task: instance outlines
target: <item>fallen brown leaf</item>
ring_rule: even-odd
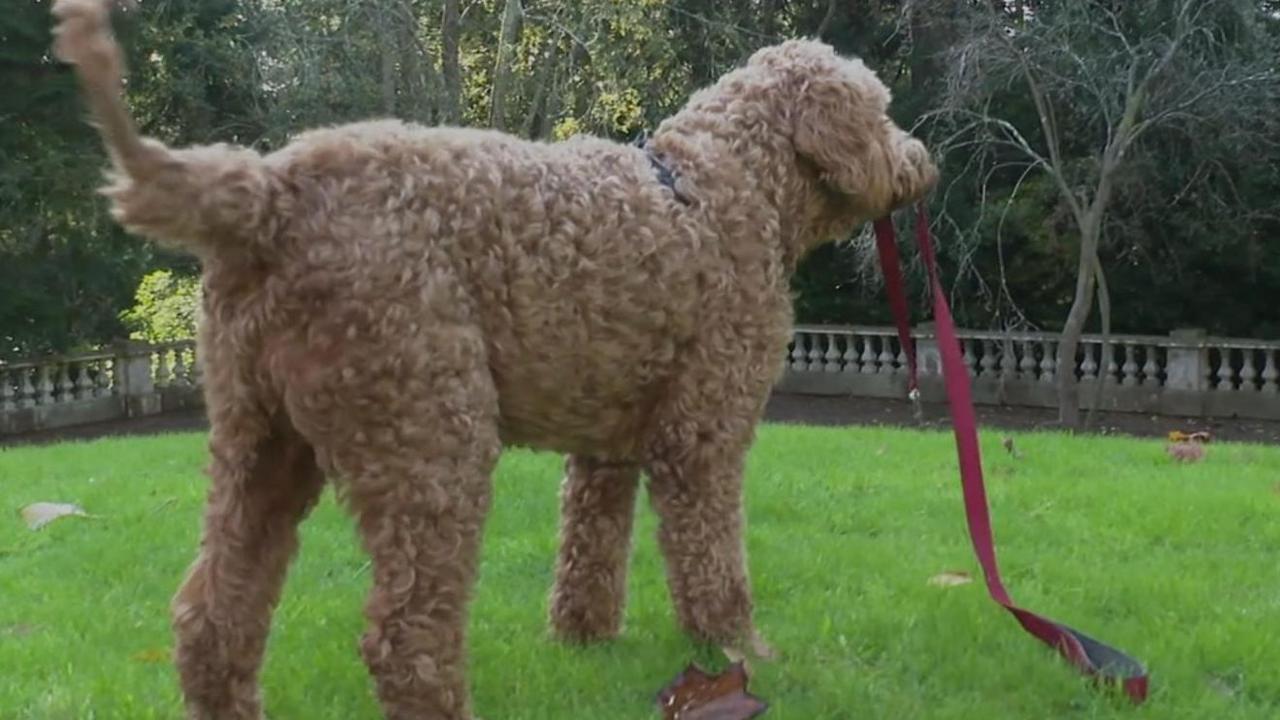
[[[35,633],[39,628],[38,626],[26,623],[18,623],[4,628],[1,634],[19,638],[27,637]]]
[[[37,530],[60,518],[69,516],[88,517],[83,509],[73,504],[63,503],[37,502],[22,508],[20,512],[21,516],[31,530]]]
[[[658,704],[665,720],[749,720],[763,714],[768,708],[768,704],[747,692],[748,675],[744,665],[738,661],[719,675],[710,675],[691,664],[658,694]]]
[[[973,581],[972,577],[969,573],[962,571],[945,571],[934,576],[929,579],[928,584],[939,587],[953,587],[968,584]]]
[[[150,648],[136,653],[131,656],[132,661],[147,663],[164,663],[170,660],[171,654],[169,650],[165,648]]]
[[[1178,462],[1189,463],[1197,462],[1201,460],[1205,457],[1206,451],[1204,445],[1198,442],[1179,442],[1166,445],[1166,453],[1174,460]]]

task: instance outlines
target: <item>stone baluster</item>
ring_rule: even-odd
[[[1232,366],[1230,348],[1218,348],[1219,362],[1216,372],[1216,379],[1215,390],[1223,392],[1231,392],[1235,390],[1234,379],[1234,370]]]
[[[51,367],[47,364],[41,364],[38,369],[37,398],[38,405],[51,405],[54,401],[54,392],[55,386],[52,377]]]
[[[974,341],[970,339],[962,338],[959,340],[962,350],[962,361],[970,377],[974,377],[977,373],[976,369],[978,361],[973,349]]]
[[[1035,347],[1031,340],[1024,340],[1020,342],[1021,348],[1021,357],[1019,363],[1019,369],[1018,378],[1024,381],[1033,382],[1037,379],[1036,374],[1037,362],[1035,358]]]
[[[1050,340],[1044,340],[1041,344],[1042,356],[1039,367],[1040,369],[1040,382],[1050,384],[1054,383],[1057,366],[1055,343]],[[1067,370],[1074,373],[1074,367]]]
[[[877,372],[876,361],[877,354],[873,349],[872,340],[872,336],[862,336],[862,352],[860,356],[860,361],[861,365],[860,370],[862,374],[873,374]]]
[[[896,373],[895,362],[895,355],[892,351],[891,338],[887,336],[881,336],[879,340],[880,344],[880,352],[877,359],[879,364],[879,373],[889,375]]]
[[[1145,359],[1142,369],[1142,385],[1146,387],[1156,387],[1160,385],[1159,366],[1156,360],[1158,349],[1155,345],[1145,345],[1143,348]]]
[[[17,405],[17,391],[14,386],[18,383],[17,374],[22,371],[12,371],[0,369],[0,412],[7,412],[16,409]]]
[[[26,409],[35,407],[38,399],[38,392],[32,380],[33,376],[35,372],[34,368],[23,368],[18,371],[20,378],[18,385],[18,403],[20,408]]]
[[[998,356],[1002,353],[997,353],[996,344],[991,340],[987,339],[982,341],[982,356],[978,376],[988,378],[996,377],[997,374],[996,369],[999,361]]]
[[[859,372],[859,364],[856,337],[852,335],[848,335],[845,339],[844,350],[842,357],[842,370],[846,373],[855,373]]]
[[[1124,350],[1125,361],[1122,367],[1123,378],[1121,384],[1127,387],[1137,386],[1138,380],[1138,367],[1135,357],[1135,349],[1133,343],[1125,343]]]
[[[826,351],[824,354],[824,364],[823,368],[825,372],[832,373],[840,372],[841,368],[841,354],[838,348],[839,336],[834,334],[826,334]]]
[[[92,370],[102,361],[84,361],[77,364],[77,371],[75,382],[75,396],[77,400],[86,400],[94,397],[95,383]]]
[[[791,368],[796,371],[803,371],[807,370],[807,353],[806,344],[807,335],[802,332],[796,332],[793,337],[792,350],[790,355],[791,363]]]
[[[1080,367],[1082,381],[1097,381],[1098,364],[1095,360],[1094,355],[1095,344],[1086,342],[1082,343],[1083,357]]]
[[[1241,392],[1252,393],[1257,392],[1258,388],[1256,384],[1257,375],[1257,371],[1254,364],[1254,358],[1255,350],[1248,348],[1242,350],[1243,360],[1239,375],[1240,380],[1239,389]]]
[[[115,364],[114,360],[102,360],[98,366],[98,372],[95,385],[94,394],[97,397],[104,397],[112,395],[114,386],[112,379],[115,373]]]
[[[1280,386],[1277,382],[1280,378],[1280,368],[1277,367],[1277,357],[1278,351],[1273,349],[1263,350],[1265,359],[1264,364],[1264,368],[1261,375],[1263,381],[1262,390],[1263,393],[1273,395],[1280,391]]]
[[[1116,357],[1118,350],[1118,346],[1113,343],[1106,359],[1106,370],[1105,383],[1110,384],[1115,384],[1119,382],[1119,366]]]
[[[900,346],[896,358],[895,374],[902,375],[908,375],[910,370],[909,365],[908,358],[904,347]]]
[[[74,400],[75,383],[71,379],[69,369],[72,363],[68,362],[60,362],[57,368],[56,395],[56,402],[63,403],[67,403]]]
[[[823,349],[825,334],[817,333],[810,335],[808,358],[808,369],[811,371],[822,371],[825,363],[824,357],[826,352]]]

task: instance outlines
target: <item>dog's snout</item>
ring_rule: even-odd
[[[898,166],[895,173],[896,183],[894,205],[899,206],[915,201],[929,192],[937,182],[939,174],[937,167],[923,142],[900,130],[897,139],[897,156]]]
[[[922,185],[921,194],[928,192],[937,183],[939,171],[924,143],[912,137],[908,153],[908,159],[914,167]]]

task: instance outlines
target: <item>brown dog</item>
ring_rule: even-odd
[[[296,529],[330,477],[354,515],[375,570],[362,649],[388,718],[469,718],[464,628],[494,464],[504,443],[568,453],[560,553],[550,619],[559,636],[579,642],[606,638],[619,632],[638,475],[646,471],[678,622],[696,638],[735,645],[753,639],[751,596],[743,549],[742,478],[744,457],[785,353],[792,322],[788,277],[805,252],[924,194],[936,177],[925,148],[889,121],[887,90],[865,66],[815,42],[795,41],[761,50],[662,124],[647,150],[589,138],[545,145],[494,132],[371,122],[309,132],[270,156],[231,146],[172,149],[137,136],[120,96],[122,67],[104,0],[57,0],[57,56],[75,65],[115,166],[107,193],[116,218],[131,231],[190,250],[204,261],[204,319],[200,338],[211,430],[211,489],[200,553],[173,604],[177,663],[190,718],[257,720],[262,714],[257,678],[272,613],[296,542]]]

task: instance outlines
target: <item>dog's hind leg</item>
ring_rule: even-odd
[[[212,487],[209,495],[200,553],[173,602],[173,625],[176,635],[175,658],[189,718],[196,720],[257,720],[263,716],[257,678],[269,630],[271,613],[278,600],[287,567],[298,545],[296,526],[319,498],[324,482],[310,447],[286,425],[274,424],[250,410],[218,406],[215,393],[211,414]]]
[[[491,475],[500,451],[497,396],[479,332],[469,327],[447,325],[427,309],[413,316],[421,323],[416,331],[385,331],[375,327],[369,336],[344,346],[343,354],[311,378],[302,379],[288,391],[290,413],[334,470],[336,488],[351,509],[372,562],[373,585],[364,610],[369,624],[360,646],[388,720],[467,720],[470,716],[466,668],[467,609],[476,572],[482,529],[491,497]]]
[[[552,626],[558,637],[573,642],[590,642],[614,637],[621,631],[626,595],[626,583],[639,470],[637,465],[606,464],[586,457],[568,457],[561,493],[562,512],[559,555],[550,612]]]

